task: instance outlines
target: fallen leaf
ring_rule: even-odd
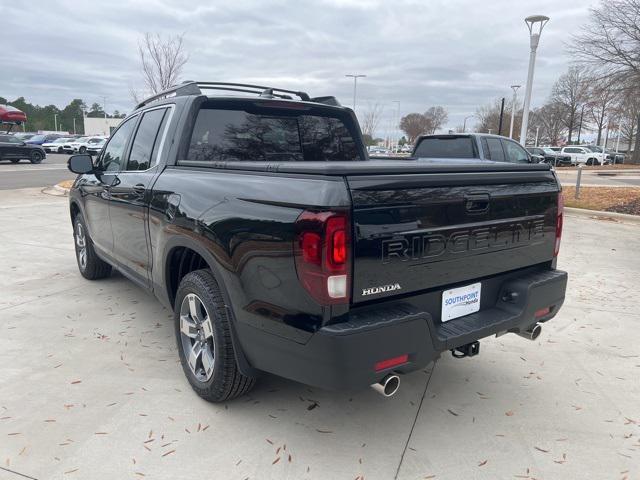
[[[273,465],[279,462],[280,461],[280,457],[278,457],[272,462],[272,466]]]
[[[459,416],[459,414],[449,409],[447,409],[448,412],[454,416]]]
[[[537,446],[534,446],[535,449],[544,453],[549,453],[549,450],[546,450],[541,448]]]
[[[176,450],[174,449],[175,450],[171,450],[163,454],[162,457],[164,457],[173,453],[175,453]]]
[[[484,460],[482,461],[477,465],[480,467],[481,467],[487,464],[488,460]]]
[[[508,416],[513,416],[514,414],[514,412],[512,411],[509,411],[505,412],[505,415]]]

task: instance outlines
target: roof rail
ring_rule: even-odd
[[[181,84],[172,87],[147,98],[138,104],[136,110],[154,101],[173,96],[196,95],[202,94],[202,90],[219,90],[239,92],[256,94],[263,97],[270,98],[292,99],[291,95],[297,96],[303,101],[313,101],[308,94],[302,91],[296,91],[264,86],[249,84],[218,82],[208,82],[186,81]]]

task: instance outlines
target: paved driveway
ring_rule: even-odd
[[[640,282],[640,226],[568,216],[560,263],[571,275],[567,301],[560,315],[546,326],[539,340],[531,343],[513,335],[483,340],[480,356],[458,361],[447,354],[427,370],[403,377],[399,394],[387,400],[369,390],[355,393],[323,391],[267,375],[250,395],[222,406],[205,403],[192,393],[179,366],[169,312],[119,274],[100,282],[83,281],[76,269],[66,199],[41,194],[38,189],[0,191],[0,240],[3,250],[0,262],[0,479],[187,479],[455,479],[640,479],[640,367],[638,293]]]

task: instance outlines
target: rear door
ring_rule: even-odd
[[[158,170],[158,160],[163,144],[165,128],[173,108],[164,105],[163,107],[147,110],[142,116],[132,140],[127,161],[122,164],[110,192],[110,216],[114,239],[113,251],[116,260],[136,277],[144,283],[149,282],[151,269],[150,254],[147,238],[147,209],[149,201],[151,184]]]
[[[353,298],[354,303],[431,289],[469,284],[480,278],[548,261],[553,259],[558,188],[553,172],[546,170],[509,172],[487,171],[402,175],[348,176],[353,204],[354,239]]]

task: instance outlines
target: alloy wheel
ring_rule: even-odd
[[[76,231],[75,238],[77,249],[77,255],[80,266],[82,270],[85,270],[87,263],[87,255],[86,238],[83,226],[81,222],[76,222]]]
[[[180,310],[180,327],[182,348],[188,365],[197,380],[201,382],[207,382],[214,373],[215,354],[212,322],[209,314],[201,299],[193,293],[189,293],[183,299]]]

